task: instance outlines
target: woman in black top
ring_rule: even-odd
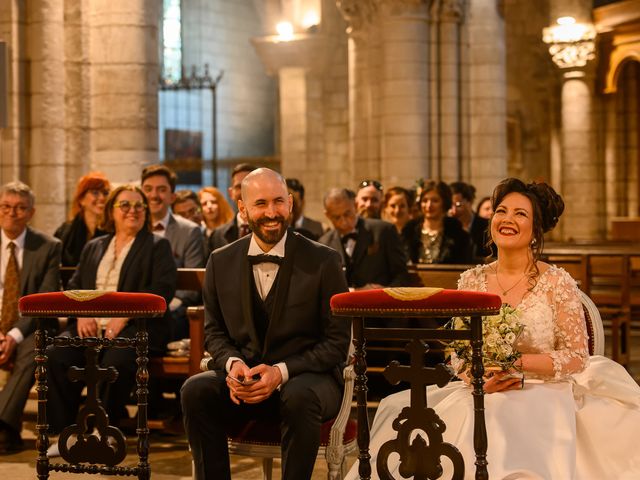
[[[104,212],[106,200],[111,188],[108,180],[101,172],[90,172],[79,179],[71,208],[70,219],[59,227],[53,235],[62,241],[62,266],[74,267],[78,264],[82,250],[86,243],[93,238],[104,234],[105,232],[99,228]]]
[[[410,259],[413,263],[456,264],[468,264],[472,262],[472,248],[469,234],[465,232],[458,220],[446,215],[452,204],[452,194],[448,185],[440,181],[426,181],[420,195],[419,200],[422,216],[407,223],[403,230],[402,235],[407,245]]]

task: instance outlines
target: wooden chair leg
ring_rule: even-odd
[[[265,458],[267,457],[263,458],[263,479],[266,480],[272,480],[273,460],[272,458]]]

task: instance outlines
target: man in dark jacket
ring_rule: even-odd
[[[280,420],[283,434],[282,447],[283,478],[293,480],[311,478],[319,444],[321,424],[338,413],[342,394],[341,373],[347,354],[350,332],[349,322],[332,317],[329,302],[332,296],[347,290],[337,253],[290,230],[287,223],[291,210],[291,200],[284,179],[271,169],[257,169],[242,181],[242,199],[238,202],[241,215],[248,221],[253,233],[212,253],[207,266],[204,292],[206,349],[211,354],[210,371],[193,376],[184,383],[181,393],[185,427],[193,455],[195,479],[230,479],[230,472],[226,433],[231,426],[255,418],[275,418]]]

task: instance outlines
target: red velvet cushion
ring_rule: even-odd
[[[19,301],[19,311],[23,316],[54,317],[80,316],[103,317],[149,317],[162,316],[166,310],[166,304],[165,299],[157,295],[146,293],[116,292],[82,291],[75,291],[71,290],[64,292],[56,292],[33,294],[22,297]]]
[[[233,441],[240,443],[245,443],[261,445],[269,445],[276,446],[280,445],[281,437],[280,425],[277,422],[252,420],[243,425],[238,426],[228,433],[229,438]],[[357,423],[354,419],[349,419],[346,426],[343,438],[343,445],[355,439],[357,434]],[[322,424],[321,429],[321,439],[320,444],[324,446],[328,445],[330,437],[330,432],[335,420],[331,420]]]
[[[334,295],[331,300],[331,307],[334,314],[338,315],[361,316],[392,316],[396,315],[415,316],[437,316],[472,315],[477,314],[482,315],[498,313],[501,305],[501,298],[497,295],[481,292],[423,288],[389,288],[349,292]]]

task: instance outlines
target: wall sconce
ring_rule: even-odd
[[[549,51],[555,64],[560,68],[569,68],[584,67],[589,60],[595,58],[595,44],[596,30],[593,24],[589,24],[577,23],[573,17],[561,17],[557,19],[557,25],[543,29],[543,41],[549,45]]]
[[[292,23],[287,21],[281,21],[276,26],[276,30],[278,34],[279,40],[284,41],[289,41],[293,40],[294,36],[294,29]]]

